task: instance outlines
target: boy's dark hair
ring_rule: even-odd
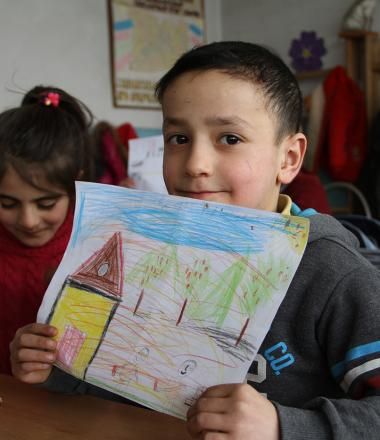
[[[239,41],[222,41],[196,47],[185,53],[177,60],[173,66],[159,81],[156,85],[155,92],[157,99],[161,104],[166,89],[181,75],[188,72],[216,70],[227,74],[234,78],[249,81],[260,87],[265,97],[268,110],[272,111],[277,118],[278,126],[276,142],[280,142],[283,137],[289,134],[294,134],[300,131],[302,115],[302,95],[296,79],[290,70],[280,58],[269,50],[261,46],[251,43]]]
[[[40,169],[48,181],[66,190],[72,196],[75,191],[74,181],[78,179],[85,180],[93,180],[93,158],[89,130],[92,120],[92,115],[89,109],[81,102],[63,90],[55,87],[36,86],[25,94],[20,107],[10,109],[0,114],[0,181],[3,177],[8,165],[11,165],[15,170],[25,181],[38,188],[35,172]],[[57,97],[57,101],[49,104],[48,96]]]

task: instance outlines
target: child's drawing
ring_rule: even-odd
[[[306,244],[309,224],[305,219],[232,206],[91,183],[77,183],[77,199],[73,233],[64,258],[48,289],[39,313],[39,320],[49,322],[58,328],[59,355],[57,365],[77,377],[160,411],[184,418],[188,408],[204,389],[215,384],[242,382],[265,336],[295,273]]]
[[[158,135],[129,140],[129,151],[128,174],[134,181],[136,189],[158,192],[166,195],[167,193],[162,173],[164,142],[162,135]]]

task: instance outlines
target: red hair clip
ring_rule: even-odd
[[[60,96],[58,93],[50,92],[43,96],[43,101],[42,101],[44,105],[48,106],[52,105],[54,107],[58,107],[59,105],[60,100]]]

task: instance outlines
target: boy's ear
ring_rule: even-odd
[[[281,165],[277,177],[277,183],[282,184],[289,184],[296,176],[301,168],[306,150],[307,144],[306,136],[302,133],[295,133],[297,134],[288,137],[284,140],[280,146],[281,152]]]

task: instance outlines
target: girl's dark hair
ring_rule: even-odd
[[[89,128],[92,122],[92,115],[89,109],[80,101],[61,89],[48,86],[36,86],[25,94],[20,107],[9,109],[0,114],[0,181],[9,165],[26,181],[39,189],[37,172],[42,172],[45,178],[51,183],[64,189],[72,196],[75,191],[75,180],[93,180],[94,170],[92,148],[89,133]],[[53,97],[53,103],[49,97]]]
[[[161,103],[166,90],[180,75],[193,71],[202,72],[212,70],[218,70],[232,77],[248,81],[262,89],[265,98],[268,110],[274,114],[277,120],[276,142],[280,142],[284,136],[297,133],[301,129],[302,111],[302,95],[297,80],[285,63],[275,54],[269,50],[259,45],[247,42],[237,41],[223,41],[212,43],[197,47],[185,53],[177,60],[173,66],[158,82],[155,90],[157,99]]]

